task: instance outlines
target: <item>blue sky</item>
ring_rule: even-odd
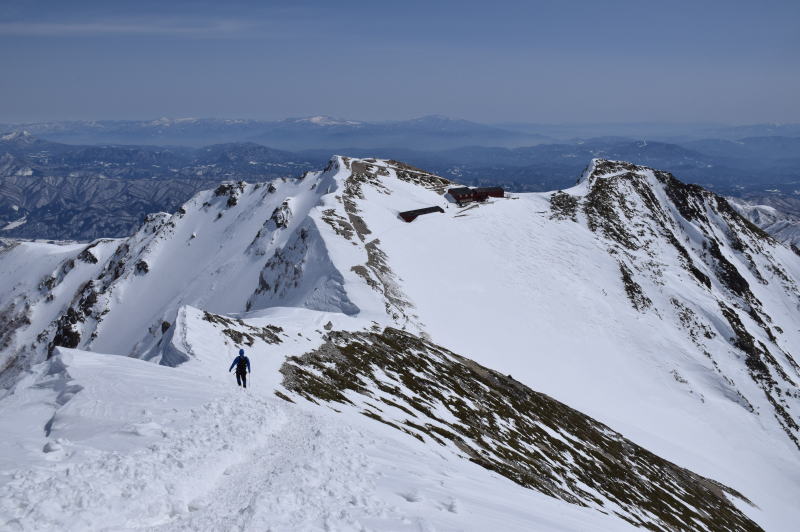
[[[75,1],[4,0],[0,5],[0,123],[56,119],[154,118],[159,116],[238,117],[270,119],[319,114],[366,120],[401,119],[435,113],[485,122],[514,121],[558,123],[591,122],[800,122],[800,1],[621,1],[610,0],[414,2],[346,1],[335,2]]]

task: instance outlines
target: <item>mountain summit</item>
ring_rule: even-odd
[[[420,453],[431,472],[449,460],[474,467],[467,476],[496,484],[509,500],[543,495],[576,520],[548,527],[578,530],[638,526],[664,530],[679,528],[782,529],[797,519],[794,467],[799,459],[800,368],[795,359],[800,342],[800,258],[739,215],[726,200],[656,169],[595,158],[573,188],[541,194],[511,194],[459,207],[446,192],[458,184],[402,162],[335,156],[324,170],[266,184],[230,182],[200,193],[174,213],[152,214],[133,237],[69,245],[19,243],[0,254],[0,273],[8,289],[0,297],[2,383],[10,398],[31,397],[57,376],[61,392],[46,435],[73,443],[87,437],[72,426],[92,426],[87,402],[92,393],[104,400],[123,391],[95,392],[98,372],[121,370],[167,383],[174,377],[220,387],[229,352],[242,347],[252,353],[255,383],[272,418],[303,415],[338,419],[358,429],[350,437],[336,432],[336,446],[355,441],[359,430]],[[497,525],[489,509],[462,492],[471,512],[440,502],[448,515],[420,513],[428,523],[470,526],[464,519],[485,510],[483,526]],[[530,514],[506,528],[520,530],[549,511],[538,501]],[[368,514],[380,504],[355,498],[352,506]],[[408,224],[398,213],[434,207]],[[214,426],[217,402],[197,418]],[[407,504],[423,499],[413,490],[402,493]],[[322,458],[348,471],[344,464],[320,450]],[[189,514],[177,518],[188,527],[199,524]],[[89,352],[123,355],[125,363]],[[374,454],[362,459],[377,468]]]

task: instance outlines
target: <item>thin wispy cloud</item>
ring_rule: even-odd
[[[0,22],[0,35],[14,36],[71,37],[107,35],[153,35],[198,37],[241,36],[242,32],[253,28],[252,24],[246,21],[236,20],[219,20],[189,24],[165,22],[153,23],[132,20],[128,21],[110,20],[106,21],[49,23],[21,22]]]

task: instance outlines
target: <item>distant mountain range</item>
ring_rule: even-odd
[[[444,174],[471,182],[501,182],[520,191],[539,191],[568,186],[583,167],[585,161],[595,157],[635,161],[639,164],[666,168],[687,180],[726,194],[739,194],[768,188],[791,194],[800,187],[800,137],[765,137],[747,138],[736,141],[695,141],[682,144],[650,141],[641,141],[620,137],[599,137],[565,142],[510,149],[477,147],[461,148],[433,153],[415,153],[408,151],[386,151],[387,156],[404,159]]]
[[[350,146],[359,146],[365,148],[381,148],[399,146],[415,149],[444,149],[467,145],[482,145],[514,147],[554,141],[548,137],[534,133],[518,131],[435,115],[410,120],[373,123],[319,116],[272,121],[186,118],[176,119],[163,118],[150,121],[79,121],[0,125],[3,130],[24,130],[48,140],[77,144],[123,144],[201,146],[214,143],[255,142],[282,149],[297,150],[314,148],[337,149]]]
[[[438,115],[431,115],[409,120],[370,122],[336,118],[322,115],[273,121],[241,119],[167,118],[148,120],[60,121],[16,124],[0,124],[0,132],[25,130],[36,136],[53,141],[74,144],[120,144],[193,146],[237,142],[254,142],[285,150],[323,149],[329,152],[357,146],[364,149],[397,148],[424,150],[440,150],[470,146],[519,147],[600,137],[614,136],[640,140],[680,143],[714,139],[732,141],[752,137],[800,137],[800,124],[761,124],[742,126],[729,126],[713,124],[674,124],[640,123],[554,125],[522,123],[485,124]]]
[[[680,143],[694,140],[713,139],[736,140],[749,137],[780,136],[800,136],[800,124],[757,124],[733,126],[716,124],[650,123],[611,123],[567,124],[556,125],[507,122],[495,125],[504,129],[526,133],[534,133],[560,140],[606,136],[615,136]]]
[[[287,132],[284,139],[301,137],[301,131],[317,131],[314,138],[355,142],[336,149],[320,148],[290,151],[252,142],[228,142],[201,147],[137,144],[102,144],[78,145],[46,140],[26,129],[0,134],[0,236],[24,238],[79,239],[129,235],[148,212],[173,211],[199,190],[212,188],[222,181],[264,182],[277,178],[292,178],[321,165],[335,152],[360,157],[380,157],[407,161],[453,180],[470,185],[501,185],[518,193],[561,189],[571,186],[590,159],[600,157],[666,169],[683,179],[723,194],[737,196],[782,210],[774,201],[800,200],[800,137],[780,136],[749,137],[733,140],[718,138],[673,143],[609,136],[543,143],[513,148],[479,145],[433,149],[434,145],[455,144],[466,139],[511,138],[507,130],[435,116],[416,120],[379,125],[324,117],[301,118],[274,123],[238,120],[162,120],[150,122],[51,123],[35,125],[43,134],[67,137],[82,131],[106,132],[161,131],[170,139],[215,127],[223,133],[265,131],[263,124],[280,124],[271,130],[272,140],[281,138],[277,131]],[[418,147],[425,138],[434,139],[423,150]],[[386,147],[370,147],[390,140],[397,143]]]
[[[297,177],[319,161],[309,161],[295,154],[250,143],[214,145],[199,149],[143,146],[74,146],[41,140],[27,133],[15,133],[0,137],[0,236],[68,240],[75,239],[84,240],[107,236],[127,236],[149,212],[172,211],[197,192],[227,180],[245,180],[258,182],[281,178]]]

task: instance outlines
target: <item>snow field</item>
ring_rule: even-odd
[[[293,405],[271,396],[271,389],[241,390],[223,373],[215,379],[181,368],[170,368],[134,359],[63,349],[59,356],[37,368],[38,383],[25,382],[13,394],[32,402],[48,402],[56,410],[51,432],[37,458],[30,455],[27,466],[2,469],[7,480],[0,488],[0,528],[10,530],[452,530],[485,529],[500,525],[505,530],[530,530],[532,525],[549,530],[629,530],[624,522],[538,494],[465,461],[359,418],[343,424],[341,416],[321,406]],[[46,400],[34,394],[54,378],[60,378],[73,386],[74,393],[59,407],[54,389]]]

